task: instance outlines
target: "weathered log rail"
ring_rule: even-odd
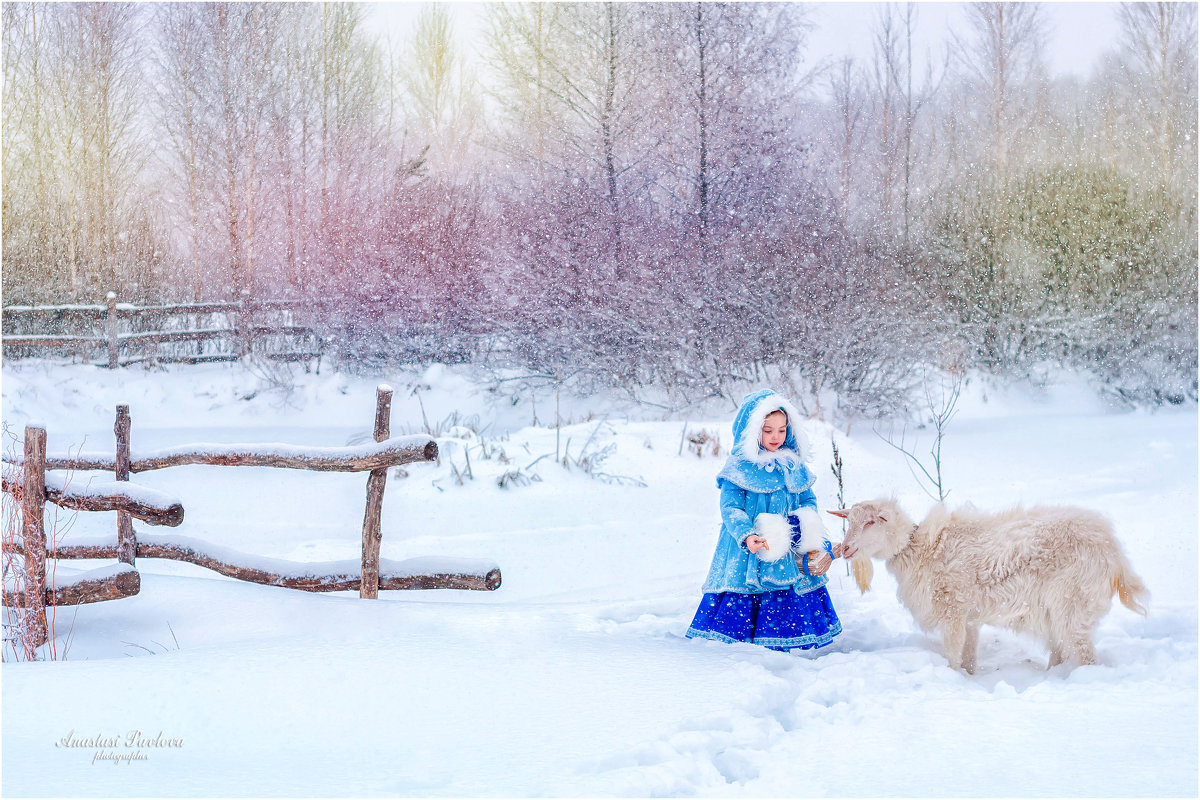
[[[353,561],[319,562],[294,562],[256,557],[187,537],[168,537],[138,533],[136,557],[181,561],[200,566],[230,578],[266,585],[315,592],[356,591],[362,587],[358,563]],[[411,558],[399,561],[385,559],[379,560],[378,590],[406,590],[449,589],[491,591],[499,588],[502,579],[500,571],[492,562],[480,559],[452,559]],[[118,547],[110,543],[57,544],[48,555],[61,560],[80,559],[95,560],[118,558]],[[24,549],[18,544],[17,553],[24,555]],[[248,566],[251,561],[259,566]]]
[[[119,599],[136,595],[140,592],[140,573],[126,565],[124,570],[93,570],[75,577],[69,582],[45,587],[42,602],[43,608],[48,607],[84,604]],[[25,591],[6,592],[5,603],[11,606],[28,606],[31,600]]]
[[[502,574],[494,563],[477,559],[410,559],[398,562],[380,559],[382,504],[387,467],[437,459],[437,442],[426,436],[389,437],[392,389],[382,384],[377,390],[375,442],[353,447],[300,447],[282,444],[218,444],[192,445],[133,456],[130,446],[130,424],[128,406],[117,406],[116,455],[47,456],[45,429],[31,424],[25,428],[24,459],[3,465],[3,490],[21,501],[23,530],[13,555],[24,556],[28,585],[4,592],[5,606],[25,608],[35,620],[35,637],[40,645],[46,641],[45,607],[96,602],[132,596],[140,592],[140,576],[134,566],[137,558],[170,559],[194,564],[238,580],[315,592],[358,590],[362,598],[376,598],[379,590],[447,588],[490,591],[499,588]],[[152,525],[174,527],[183,523],[183,504],[164,493],[129,483],[129,474],[182,465],[263,466],[338,472],[370,472],[360,562],[299,563],[252,556],[186,537],[166,537],[135,533],[130,520],[135,518]],[[117,542],[47,543],[43,523],[46,502],[73,509],[118,512]],[[115,568],[89,573],[51,585],[47,581],[46,556],[57,559],[118,559]],[[116,481],[89,480],[84,486],[74,486],[63,470],[112,470]]]
[[[227,444],[199,445],[137,454],[130,460],[129,472],[137,473],[173,467],[195,465],[268,467],[337,472],[360,472],[437,459],[437,444],[428,437],[417,435],[390,438],[372,445],[348,447],[298,448],[277,443],[259,444]],[[114,470],[115,459],[105,454],[81,453],[75,456],[47,455],[47,470]]]
[[[45,500],[66,509],[89,511],[117,511],[153,525],[175,527],[182,523],[185,511],[179,501],[163,493],[142,487],[137,498],[128,494],[119,482],[89,480],[85,486],[74,486],[68,478],[50,471],[55,468],[47,467],[45,482]],[[3,475],[3,492],[19,496],[22,490],[22,473],[13,465],[6,463]]]
[[[237,360],[252,352],[271,360],[308,362],[315,359],[319,363],[324,351],[324,340],[311,328],[284,322],[266,325],[262,319],[273,314],[290,317],[291,305],[277,301],[234,302],[139,305],[118,302],[115,294],[109,291],[105,304],[34,306],[15,305],[3,307],[4,331],[0,337],[6,357],[19,357],[30,352],[41,353],[72,351],[90,359],[97,352],[105,353],[108,368],[141,361],[196,363]],[[157,346],[196,343],[195,353],[164,352]],[[194,323],[196,319],[220,314],[226,324],[201,326]],[[67,328],[65,333],[34,333],[11,328]],[[291,346],[273,349],[268,344],[281,337]],[[167,327],[156,330],[138,329],[147,324]],[[202,353],[206,342],[214,352]],[[138,355],[129,354],[130,349],[140,351]],[[134,327],[122,332],[122,327]]]

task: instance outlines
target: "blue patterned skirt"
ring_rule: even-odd
[[[687,638],[703,638],[726,642],[746,642],[781,651],[818,648],[829,644],[842,628],[826,588],[821,586],[801,594],[790,589],[753,593],[722,592],[705,594],[686,634]]]

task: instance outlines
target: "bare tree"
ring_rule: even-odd
[[[664,176],[649,175],[667,190],[665,202],[694,221],[700,242],[707,242],[721,218],[729,218],[747,197],[749,186],[765,176],[755,165],[772,164],[771,175],[787,174],[784,164],[801,160],[800,147],[793,140],[795,105],[810,76],[800,74],[800,46],[808,26],[804,14],[793,6],[726,3],[685,3],[652,7],[649,12],[659,47],[664,53],[661,77],[656,81],[658,114],[665,128],[660,156],[665,163]]]
[[[265,201],[271,151],[270,123],[273,98],[281,91],[279,62],[285,7],[278,4],[221,2],[162,10],[156,28],[163,103],[159,119],[169,133],[172,169],[182,180],[196,224],[190,242],[194,258],[203,263],[211,260],[215,263],[194,279],[193,293],[224,294],[227,289],[244,298],[254,291],[259,258],[274,249],[270,237],[263,235],[274,208]]]
[[[168,172],[184,209],[186,237],[186,261],[192,265],[189,278],[192,299],[199,300],[203,297],[205,271],[200,264],[205,255],[201,242],[207,216],[204,200],[206,192],[205,166],[211,162],[212,154],[206,149],[211,143],[203,133],[204,111],[200,94],[201,74],[205,64],[205,42],[198,15],[185,4],[171,3],[157,6],[154,13],[155,61],[159,76],[155,83],[157,122],[170,144],[161,155],[168,164]]]
[[[873,48],[874,52],[873,69],[871,74],[874,97],[874,121],[877,134],[878,166],[878,192],[881,216],[889,235],[894,231],[894,195],[898,156],[896,127],[897,83],[895,79],[901,57],[900,31],[896,13],[892,5],[887,5],[881,10],[877,18]]]
[[[321,5],[317,70],[319,129],[318,165],[320,201],[319,247],[325,266],[336,269],[349,258],[353,249],[364,242],[354,240],[361,221],[366,219],[363,208],[355,208],[356,195],[381,189],[374,184],[379,177],[378,163],[386,161],[380,149],[384,142],[380,111],[383,106],[381,55],[377,46],[365,36],[362,7],[343,3]]]
[[[415,134],[422,148],[429,147],[430,163],[439,171],[461,174],[465,166],[464,159],[479,118],[479,99],[474,79],[468,75],[464,60],[455,47],[450,15],[443,6],[429,5],[420,13],[400,77],[409,107],[409,134]]]
[[[54,147],[52,138],[46,13],[43,5],[32,3],[8,3],[3,6],[3,100],[4,122],[2,127],[3,191],[4,282],[10,296],[26,294],[15,287],[29,285],[23,278],[31,260],[40,260],[44,268],[55,269],[65,267],[69,272],[68,291],[76,294],[78,283],[75,260],[64,258],[55,239],[46,236],[47,231],[56,227],[54,219],[59,200],[54,172]],[[45,275],[56,283],[59,275]]]
[[[490,61],[501,70],[493,93],[508,121],[506,137],[525,137],[530,131],[522,126],[532,121],[545,133],[537,138],[537,148],[517,147],[509,151],[527,157],[541,152],[543,173],[562,177],[581,187],[603,210],[609,231],[603,264],[605,271],[620,281],[626,265],[623,255],[624,215],[629,198],[639,188],[637,168],[647,163],[654,146],[650,101],[649,63],[640,55],[646,39],[646,19],[637,5],[617,3],[575,3],[556,6],[550,16],[535,6],[524,7],[521,13],[505,13],[494,19]]]
[[[853,169],[860,145],[863,107],[862,91],[858,74],[852,58],[845,58],[836,64],[830,78],[830,85],[833,107],[838,127],[837,149],[838,159],[838,185],[840,213],[843,219],[848,219],[850,212],[850,197],[854,178]]]
[[[932,62],[927,63],[923,84],[918,88],[914,88],[913,35],[917,20],[917,7],[915,3],[907,2],[900,18],[901,58],[889,63],[889,73],[903,106],[903,118],[902,133],[904,145],[903,162],[903,241],[906,248],[910,242],[910,227],[911,217],[910,204],[915,163],[914,152],[915,128],[918,116],[925,104],[936,91],[947,71],[950,53],[941,67],[939,76],[935,78],[934,66]]]
[[[984,95],[986,114],[975,118],[976,128],[989,146],[990,175],[998,187],[1010,173],[1010,154],[1019,131],[1025,123],[1028,113],[1021,99],[1029,80],[1039,68],[1044,25],[1040,7],[1037,3],[1009,2],[972,3],[966,10],[971,32],[970,38],[954,37],[958,61],[974,89]]]
[[[532,2],[528,3],[496,4],[488,6],[489,24],[486,34],[488,63],[497,83],[489,93],[499,104],[506,135],[495,136],[504,142],[498,147],[536,166],[538,181],[545,180],[549,146],[553,128],[549,82],[551,43],[559,36],[558,27],[563,6],[558,3]]]
[[[129,3],[84,3],[5,7],[5,186],[27,196],[14,202],[28,203],[29,251],[23,252],[14,236],[21,224],[5,215],[5,260],[19,263],[33,256],[32,269],[44,270],[47,262],[60,264],[66,279],[60,289],[74,296],[115,288],[125,292],[145,290],[151,278],[158,244],[141,179],[147,149],[140,135],[141,106],[135,97],[142,77],[136,42],[140,10]],[[15,210],[6,192],[6,212]]]
[[[1154,158],[1158,181],[1173,194],[1184,184],[1194,190],[1195,146],[1181,147],[1182,141],[1196,142],[1196,36],[1197,16],[1195,4],[1170,2],[1122,3],[1119,12],[1128,80],[1156,147]]]
[[[316,32],[319,28],[315,20],[318,13],[324,13],[324,8],[297,4],[281,22],[286,27],[282,38],[280,90],[271,97],[270,124],[273,166],[271,180],[282,218],[278,221],[279,233],[275,238],[283,242],[282,261],[283,278],[293,291],[312,283],[312,274],[319,266],[313,244],[317,227],[312,199],[313,191],[312,169],[319,131],[319,97],[312,89],[320,72],[317,65],[321,42]]]

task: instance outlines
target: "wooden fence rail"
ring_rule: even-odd
[[[132,457],[128,406],[117,406],[116,453],[47,457],[45,428],[30,425],[25,428],[24,458],[18,463],[5,463],[2,489],[21,501],[23,532],[10,557],[23,556],[27,585],[4,593],[5,606],[23,608],[33,621],[38,646],[47,639],[45,606],[87,603],[132,596],[140,591],[140,576],[134,567],[136,558],[170,559],[196,564],[233,578],[262,584],[319,592],[359,589],[362,598],[376,598],[379,590],[445,588],[495,591],[501,584],[500,570],[493,562],[477,559],[411,559],[396,562],[380,559],[382,504],[387,467],[437,459],[437,442],[426,436],[389,437],[392,389],[381,385],[377,392],[375,442],[355,447],[300,447],[276,444],[191,445]],[[175,527],[183,522],[184,506],[166,494],[130,483],[129,474],[174,466],[198,464],[224,466],[266,466],[325,471],[370,471],[360,562],[290,562],[247,555],[195,539],[137,534],[130,523],[134,517],[148,524]],[[80,510],[118,512],[117,542],[47,545],[43,522],[45,502]],[[114,568],[47,585],[46,556],[58,559],[118,559]],[[113,470],[117,479],[73,488],[62,470]]]
[[[293,562],[252,556],[187,537],[167,537],[138,533],[136,557],[184,561],[235,579],[272,586],[315,592],[361,591],[360,563],[355,561],[313,562]],[[376,590],[422,590],[426,589],[495,590],[501,585],[502,576],[495,564],[485,559],[435,559],[418,557],[399,561],[380,559]],[[55,546],[48,555],[59,560],[84,559],[113,559],[118,557],[118,547],[110,543],[81,543]],[[17,553],[23,555],[25,551],[18,545]],[[97,600],[114,599],[100,596]]]
[[[99,602],[124,598],[138,594],[140,590],[140,573],[126,565],[119,565],[127,568],[121,569],[105,568],[89,571],[74,579],[47,586],[41,602],[42,608]],[[30,605],[32,598],[24,591],[6,592],[5,601],[10,607]]]
[[[46,476],[45,497],[47,501],[64,508],[86,511],[118,511],[150,524],[173,527],[183,523],[184,509],[178,501],[147,489],[142,489],[143,496],[135,497],[123,492],[119,483],[90,481],[85,488],[74,487],[47,470]],[[3,474],[3,491],[19,497],[23,490],[22,473],[7,466]]]
[[[140,453],[130,460],[129,469],[132,473],[189,465],[272,467],[335,472],[363,472],[421,461],[428,461],[437,459],[437,443],[428,437],[417,435],[390,438],[381,442],[351,447],[292,448],[286,445],[268,444],[239,444],[194,446]],[[115,458],[106,454],[83,452],[75,456],[49,455],[46,462],[47,470],[115,470]]]
[[[258,346],[259,355],[272,360],[295,361],[321,360],[325,343],[313,328],[288,323],[264,324],[263,317],[272,313],[290,318],[290,305],[279,301],[162,304],[142,306],[118,302],[115,293],[109,292],[104,305],[8,306],[3,308],[6,329],[0,338],[7,356],[19,355],[26,350],[42,352],[70,349],[86,353],[104,352],[106,365],[111,368],[147,358],[154,361],[194,363],[236,360],[254,351],[257,344],[283,337],[290,345],[281,349]],[[161,353],[158,344],[196,343],[197,353]],[[197,316],[225,315],[225,324],[188,327]],[[135,325],[173,323],[167,329],[122,331],[122,322]],[[36,333],[12,328],[33,327],[39,331],[51,327],[67,327],[70,333]],[[201,343],[222,343],[221,352],[201,353]],[[142,356],[122,355],[122,351],[142,350]]]

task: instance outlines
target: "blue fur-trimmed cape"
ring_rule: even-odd
[[[800,415],[787,400],[770,390],[761,390],[746,396],[734,420],[734,443],[729,457],[717,477],[720,494],[722,525],[711,567],[703,588],[704,593],[730,592],[753,593],[790,588],[802,594],[824,585],[827,578],[803,575],[791,557],[771,562],[763,561],[742,546],[745,538],[754,532],[754,520],[761,513],[786,514],[805,506],[816,507],[816,498],[811,488],[815,479],[803,462],[808,454],[808,442],[798,427]],[[788,418],[788,429],[784,444],[773,454],[760,446],[761,430],[766,416],[776,410],[783,410]]]
[[[809,448],[806,436],[796,428],[800,415],[789,401],[769,389],[762,389],[745,397],[733,423],[734,444],[724,466],[717,477],[718,488],[722,481],[728,481],[746,490],[767,493],[785,489],[793,493],[801,493],[811,488],[816,481],[803,462],[809,458]],[[773,453],[766,450],[760,444],[761,430],[767,416],[777,410],[783,410],[788,417],[787,435],[783,445]]]

